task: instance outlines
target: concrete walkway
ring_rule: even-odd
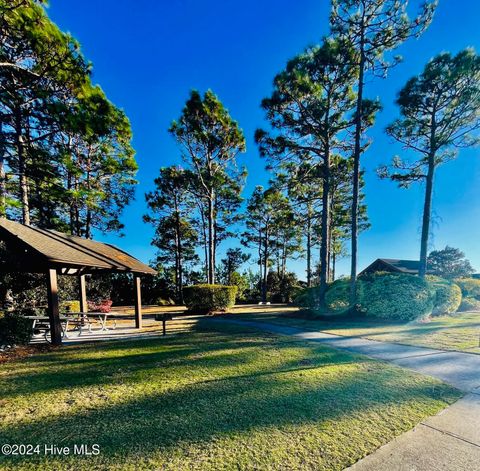
[[[466,393],[463,398],[437,415],[429,418],[419,424],[412,430],[403,434],[347,469],[354,471],[465,471],[480,470],[480,355],[401,345],[365,339],[357,337],[346,337],[291,327],[260,322],[231,319],[212,319],[212,322],[232,323],[274,333],[293,336],[300,339],[317,342],[339,349],[362,354],[398,365],[440,379]]]

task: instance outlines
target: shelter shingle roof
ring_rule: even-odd
[[[115,246],[62,233],[52,230],[41,229],[5,219],[0,219],[0,239],[23,249],[38,259],[47,266],[53,266],[77,267],[81,269],[92,270],[124,271],[142,274],[156,274],[155,270]]]

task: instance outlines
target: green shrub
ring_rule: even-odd
[[[345,312],[350,306],[350,278],[343,278],[335,281],[329,285],[325,297],[327,308],[331,311],[337,313]],[[357,300],[361,300],[363,289],[364,284],[362,279],[357,279]],[[358,303],[356,309],[361,312],[362,309],[360,303]]]
[[[243,275],[236,271],[235,271],[231,274],[230,279],[230,284],[237,287],[236,298],[239,301],[244,299],[244,294],[247,290],[249,286],[248,281],[248,280],[245,275]]]
[[[80,312],[80,301],[74,300],[70,300],[66,301],[61,301],[60,304],[60,312],[65,313],[78,312],[76,313]]]
[[[459,278],[454,280],[455,284],[459,286],[462,292],[463,298],[474,298],[480,301],[480,279],[468,278]]]
[[[396,320],[404,320],[408,321],[429,316],[432,312],[434,306],[435,294],[435,290],[431,287],[427,281],[419,277],[412,275],[396,273],[377,273],[367,276],[363,280],[363,288],[359,294],[359,300],[362,307],[366,311],[367,315],[382,318]]]
[[[458,310],[461,311],[480,311],[480,300],[477,299],[472,297],[463,297],[462,301]]]
[[[216,311],[224,311],[231,307],[235,304],[235,300],[237,291],[237,286],[210,285],[208,284],[199,284],[186,287],[183,290],[184,302],[189,311],[204,314]]]
[[[455,313],[459,309],[462,299],[462,293],[460,287],[456,284],[439,277],[428,275],[426,278],[430,285],[435,291],[434,307],[432,313],[433,316]]]
[[[314,311],[319,307],[319,300],[318,296],[319,290],[317,286],[314,287],[306,288],[299,292],[296,297],[293,302],[298,306]]]
[[[350,283],[349,279],[338,279],[329,285],[325,296],[325,300],[327,311],[337,314],[347,311],[350,305]],[[310,310],[313,312],[320,312],[319,287],[305,288],[295,300],[295,304]],[[363,288],[363,281],[358,279],[357,286],[359,296],[360,296]],[[360,305],[357,309],[361,310]]]
[[[22,316],[15,313],[5,313],[3,317],[0,318],[0,345],[9,345],[28,344],[33,334],[32,325],[32,321]]]

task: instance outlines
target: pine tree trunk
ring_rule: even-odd
[[[259,231],[258,236],[258,255],[259,273],[258,288],[260,295],[263,300],[263,261],[262,250],[263,242],[262,235],[261,231]]]
[[[312,248],[312,241],[311,214],[311,210],[309,205],[307,216],[307,244],[306,248],[307,254],[306,256],[307,260],[307,287],[311,287],[312,283],[312,272],[311,268]]]
[[[22,222],[26,225],[30,225],[29,189],[27,176],[26,173],[26,159],[24,137],[22,131],[22,118],[21,111],[18,107],[15,113],[15,133],[17,152],[19,179],[19,185],[20,199],[22,211]]]
[[[268,236],[269,238],[268,232],[265,233],[264,244],[264,257],[263,264],[264,262],[263,271],[262,296],[262,301],[265,303],[267,300],[267,291],[268,269],[268,258],[269,260],[268,253],[269,248],[268,245]]]
[[[353,187],[351,215],[351,257],[350,290],[350,306],[356,305],[357,293],[356,281],[357,273],[358,243],[358,223],[359,201],[360,167],[361,140],[363,105],[364,74],[365,72],[365,49],[364,32],[362,31],[360,42],[360,54],[359,73],[355,127],[354,161],[353,178]]]
[[[204,258],[204,265],[205,275],[207,283],[208,283],[208,244],[207,229],[205,219],[204,209],[201,204],[197,203],[197,205],[199,209],[201,220],[201,226],[203,241],[202,239],[203,244]]]
[[[427,174],[425,195],[423,215],[421,239],[420,263],[419,272],[419,276],[423,278],[427,272],[427,259],[429,236],[431,216],[431,212],[435,166],[435,156],[431,154],[428,159],[428,170]]]
[[[325,307],[325,296],[327,288],[328,274],[328,256],[330,224],[330,151],[327,144],[325,151],[324,162],[325,173],[324,171],[322,190],[322,208],[321,231],[320,264],[320,278],[319,295],[320,307]]]
[[[332,254],[332,281],[335,281],[335,279],[336,273],[335,275],[336,267],[336,255],[335,250]]]
[[[0,120],[0,218],[6,218],[6,173],[5,169],[6,153],[6,137],[3,130],[3,124]]]
[[[177,240],[176,244],[177,246],[177,284],[178,294],[177,298],[181,305],[183,302],[183,250],[181,234],[181,229],[180,214],[177,208],[176,215],[176,236]]]
[[[214,225],[214,196],[213,191],[209,197],[208,204],[208,284],[215,284],[215,265],[214,267],[215,260],[214,255],[215,251],[214,242],[215,244]]]
[[[0,149],[0,218],[6,218],[6,174],[4,165],[4,161],[5,161],[3,152]]]
[[[72,198],[69,203],[69,220],[70,232],[73,236],[74,234],[74,207],[73,198]],[[73,177],[71,173],[72,172],[69,172],[67,178],[67,187],[70,192],[73,188]]]
[[[92,222],[92,212],[87,202],[86,208],[85,231],[85,237],[89,239],[92,237],[92,226],[91,228]],[[91,166],[92,168],[91,159],[91,149],[89,149],[87,160],[86,186],[87,190],[87,194],[90,194],[91,188]]]

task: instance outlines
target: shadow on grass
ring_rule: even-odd
[[[193,443],[198,444],[234,434],[249,432],[267,427],[283,427],[299,424],[317,424],[319,428],[325,423],[338,421],[352,416],[359,417],[374,411],[377,417],[383,413],[393,429],[398,427],[391,409],[406,407],[433,399],[452,399],[456,397],[443,384],[432,388],[431,382],[406,383],[396,369],[386,370],[373,364],[359,368],[350,368],[337,375],[320,371],[305,377],[306,370],[279,373],[274,370],[263,374],[243,375],[225,380],[204,382],[188,385],[178,390],[154,393],[122,404],[106,404],[102,408],[11,427],[0,426],[0,440],[4,443],[24,442],[27,436],[30,443],[59,443],[70,446],[76,443],[97,443],[101,445],[103,459],[120,455],[130,457],[140,455],[144,457],[159,451],[166,455]],[[26,457],[20,459],[29,461],[33,458]]]
[[[452,331],[464,329],[480,329],[480,314],[478,322],[457,322],[459,323],[448,322],[451,320],[455,321],[455,316],[436,317],[430,322],[421,323],[413,322],[381,320],[377,320],[370,318],[360,318],[349,315],[337,316],[333,319],[331,317],[322,317],[310,318],[303,316],[296,316],[295,313],[269,313],[264,315],[247,314],[224,316],[227,318],[245,320],[253,320],[257,322],[269,323],[289,327],[303,328],[314,331],[321,331],[327,333],[332,330],[339,331],[357,329],[364,329],[367,331],[360,334],[354,335],[345,334],[346,337],[356,338],[392,335],[413,336],[420,337],[424,335],[430,335],[445,331]],[[284,322],[283,319],[291,320],[293,322]],[[390,327],[393,330],[386,330]],[[374,329],[380,329],[375,332]]]
[[[112,383],[112,379],[119,374],[133,375],[137,372],[145,374],[158,372],[159,368],[165,372],[170,368],[175,368],[179,366],[177,358],[181,358],[191,369],[205,369],[242,364],[253,360],[251,352],[259,347],[269,348],[273,335],[255,335],[255,339],[262,336],[263,340],[240,340],[236,337],[228,337],[206,333],[195,343],[179,336],[165,341],[146,340],[138,344],[131,342],[107,342],[102,345],[73,346],[47,354],[31,358],[21,363],[9,365],[9,374],[4,375],[4,381],[0,388],[2,399],[13,398],[27,394],[45,393],[78,387],[107,385]],[[81,358],[74,357],[77,353]]]

